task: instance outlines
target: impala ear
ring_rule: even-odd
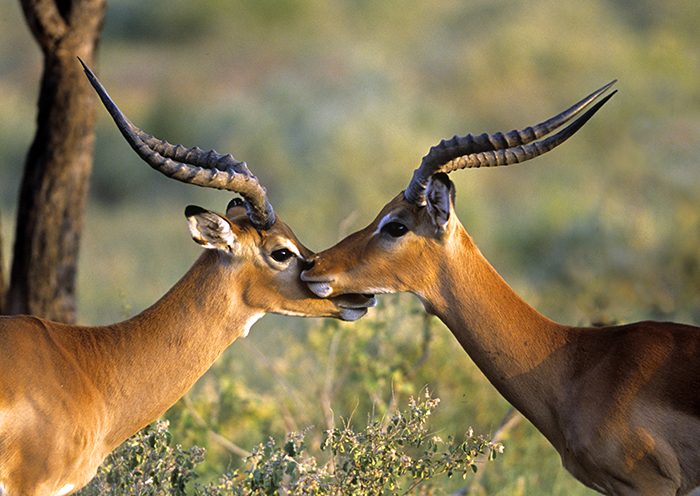
[[[238,249],[239,243],[233,230],[233,226],[229,220],[223,216],[196,206],[188,206],[185,210],[185,214],[187,218],[191,235],[194,241],[206,248],[232,252]]]
[[[426,199],[428,212],[435,226],[442,232],[446,230],[449,220],[454,200],[454,186],[445,173],[440,173],[434,175],[430,180],[426,188]]]

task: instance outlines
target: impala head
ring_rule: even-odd
[[[193,239],[202,246],[217,253],[222,266],[237,267],[236,279],[244,285],[243,298],[246,305],[260,311],[311,317],[333,317],[345,320],[356,320],[366,313],[367,308],[376,304],[374,298],[356,294],[349,294],[327,300],[316,296],[300,278],[302,270],[309,266],[313,253],[302,245],[288,226],[276,216],[268,200],[265,190],[244,162],[236,161],[231,154],[221,155],[213,151],[206,152],[196,147],[190,149],[154,138],[132,124],[114,103],[91,70],[81,60],[87,76],[124,137],[141,158],[153,168],[167,176],[189,184],[231,191],[240,195],[243,199],[235,199],[230,203],[225,216],[194,206],[187,207],[186,214]]]
[[[405,191],[388,203],[370,225],[341,241],[335,246],[312,257],[313,265],[302,273],[302,278],[318,296],[331,297],[352,293],[388,293],[409,291],[420,294],[444,269],[440,261],[452,254],[451,243],[461,241],[463,246],[468,237],[454,213],[454,187],[447,174],[458,169],[507,165],[525,161],[551,150],[573,135],[615,92],[603,98],[567,127],[553,135],[541,140],[578,114],[610,88],[613,81],[558,115],[533,127],[504,133],[458,136],[435,145],[424,158]]]

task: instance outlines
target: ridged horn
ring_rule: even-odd
[[[79,59],[90,82],[126,140],[139,156],[153,168],[167,176],[179,181],[204,187],[220,189],[238,193],[244,200],[249,218],[258,230],[267,230],[275,223],[275,216],[264,188],[250,171],[246,163],[235,160],[231,154],[222,155],[213,150],[206,152],[197,147],[187,148],[181,145],[172,145],[166,141],[155,138],[134,125],[120,110],[112,100],[95,75],[85,63]]]
[[[535,126],[506,133],[482,134],[477,136],[470,134],[464,137],[456,136],[449,140],[444,140],[430,149],[429,153],[423,158],[420,167],[414,171],[412,179],[404,193],[406,200],[416,205],[425,205],[424,192],[430,178],[437,173],[447,173],[460,169],[509,165],[525,161],[543,154],[564,142],[583,126],[617,91],[611,93],[597,103],[571,124],[556,134],[540,141],[533,142],[549,134],[577,115],[611,87],[616,79],[591,94],[563,112]]]

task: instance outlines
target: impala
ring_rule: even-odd
[[[503,134],[455,137],[430,149],[405,190],[385,206],[369,226],[313,257],[314,266],[302,272],[302,278],[318,296],[329,297],[351,294],[406,292],[417,294],[428,312],[439,317],[498,391],[542,432],[560,454],[564,466],[582,483],[606,495],[683,495],[700,485],[700,328],[673,323],[643,322],[620,326],[595,328],[560,325],[544,317],[518,297],[481,254],[454,213],[455,190],[446,173],[462,168],[513,164],[541,155],[570,137],[613,95],[608,95],[567,128],[539,142],[601,96],[614,81],[566,111],[535,127]]]
[[[0,496],[37,496],[70,494],[90,481],[105,456],[123,441],[160,416],[186,392],[230,343],[247,334],[251,326],[267,312],[301,316],[322,316],[353,320],[362,316],[375,300],[358,295],[327,300],[316,297],[300,279],[301,269],[312,254],[275,215],[260,184],[243,162],[211,152],[171,145],[146,134],[132,124],[118,109],[87,66],[85,72],[128,142],[153,168],[184,182],[238,192],[244,200],[232,202],[224,216],[190,205],[185,211],[192,238],[206,249],[193,266],[165,296],[140,314],[124,322],[106,326],[86,327],[52,322],[29,316],[0,317]]]

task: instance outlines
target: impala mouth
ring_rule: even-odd
[[[373,295],[351,294],[346,294],[331,298],[330,298],[340,309],[340,319],[346,321],[353,321],[357,320],[366,314],[368,310],[368,308],[376,306],[377,302]]]
[[[307,281],[307,285],[311,291],[319,297],[324,298],[342,298],[347,301],[362,302],[367,302],[365,303],[360,303],[359,306],[366,306],[371,307],[376,306],[377,302],[374,292],[370,293],[340,293],[333,296],[334,291],[329,282],[317,282]],[[350,307],[356,307],[352,302]],[[340,302],[338,306],[343,306]]]
[[[332,298],[340,308],[352,309],[367,308],[373,307],[377,305],[377,301],[374,295],[368,294],[345,294]]]
[[[317,281],[309,280],[302,271],[301,279],[305,281],[309,289],[317,296],[323,298],[330,298],[336,301],[337,305],[342,308],[352,309],[373,307],[377,305],[377,301],[374,294],[370,292],[364,293],[344,292],[336,292],[332,286],[332,280],[322,281]]]
[[[333,292],[333,290],[328,282],[307,282],[309,289],[318,296],[324,298],[330,297]]]

